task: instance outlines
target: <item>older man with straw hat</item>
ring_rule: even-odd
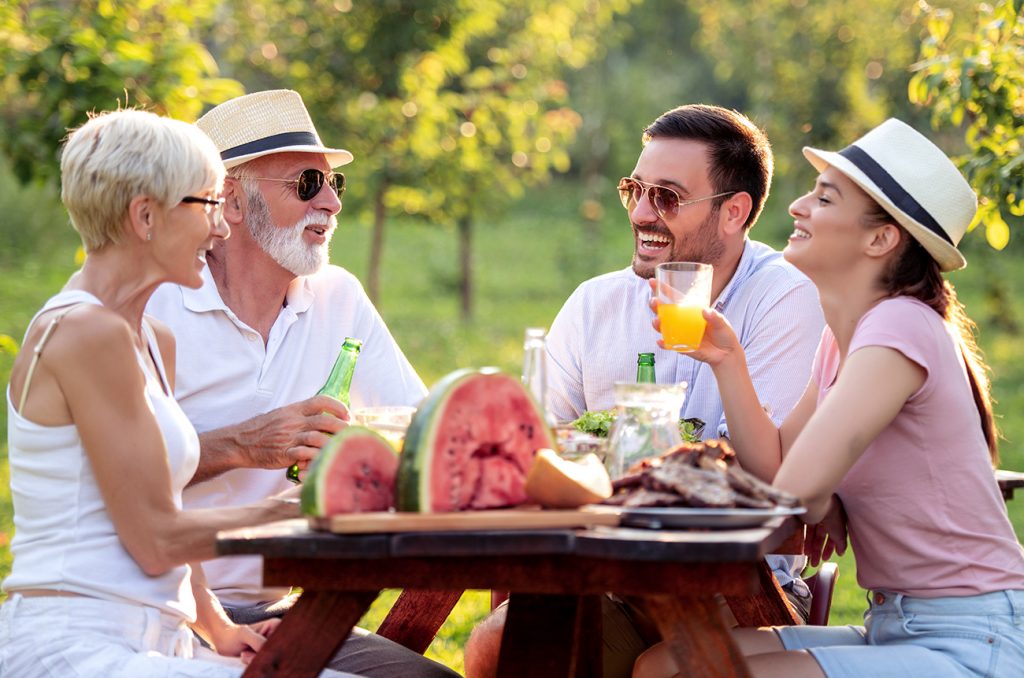
[[[331,435],[345,426],[349,413],[339,401],[314,394],[325,381],[345,336],[362,339],[363,346],[351,389],[351,406],[416,405],[427,391],[354,275],[327,262],[346,177],[333,169],[353,161],[349,151],[324,145],[297,91],[273,90],[237,97],[210,110],[196,124],[215,142],[229,174],[224,186],[225,218],[233,234],[208,253],[204,284],[198,291],[170,284],[156,291],[146,311],[169,325],[177,338],[177,399],[201,436],[201,463],[183,499],[188,508],[232,506],[271,496],[288,486],[284,469],[295,463],[305,467]],[[246,624],[285,613],[293,601],[286,590],[263,587],[259,558],[222,558],[204,564],[209,584],[233,619]],[[381,637],[357,629],[330,667],[370,676],[453,676],[453,672]]]

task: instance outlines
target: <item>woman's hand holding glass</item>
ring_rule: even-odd
[[[696,349],[685,353],[689,356],[715,367],[725,361],[731,356],[743,355],[742,347],[733,329],[726,318],[720,313],[707,307],[702,313],[707,325],[700,344]],[[658,314],[658,306],[657,283],[653,278],[648,281],[651,288],[652,294],[649,304],[651,311],[655,314],[651,324],[657,332],[661,333],[661,324]],[[658,346],[664,349],[668,349],[663,339],[658,339]]]

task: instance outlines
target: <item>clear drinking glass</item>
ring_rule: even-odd
[[[683,442],[679,429],[680,412],[685,399],[687,383],[661,384],[617,382],[614,387],[616,402],[617,416],[609,434],[609,450],[605,462],[612,480],[622,477],[627,469],[638,461],[658,455]]]
[[[656,268],[656,277],[658,293],[658,311],[665,348],[681,352],[696,351],[701,342],[706,324],[702,312],[710,303],[713,267],[707,264],[687,262],[660,263]]]

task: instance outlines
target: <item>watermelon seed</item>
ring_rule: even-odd
[[[502,448],[499,444],[493,444],[484,445],[477,448],[471,455],[472,458],[483,458],[501,456]]]

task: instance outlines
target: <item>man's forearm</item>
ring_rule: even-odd
[[[199,435],[200,443],[200,457],[197,469],[189,483],[190,486],[218,476],[225,472],[242,466],[243,455],[239,452],[242,445],[239,426],[235,425],[207,432]]]

